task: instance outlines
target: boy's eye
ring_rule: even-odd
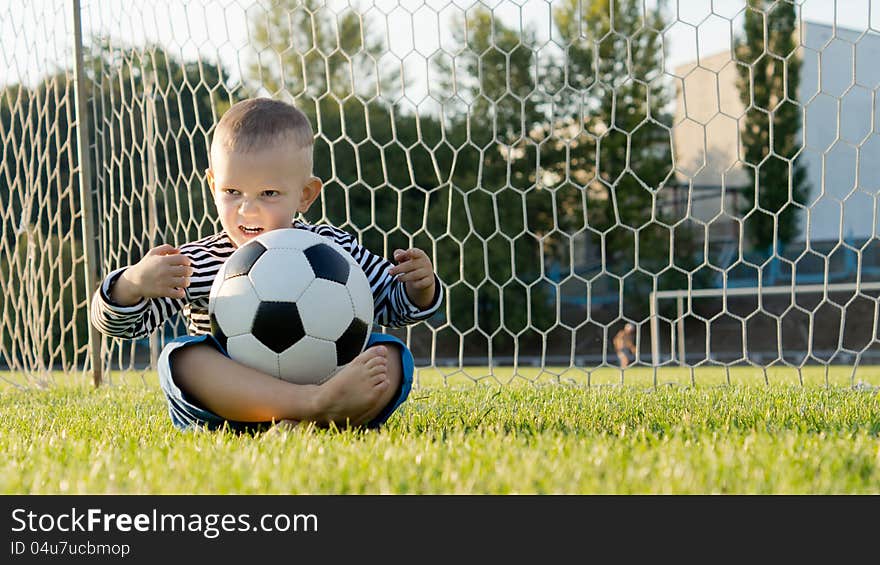
[[[274,197],[279,195],[281,193],[277,190],[265,190],[261,192],[261,195],[265,197]],[[223,190],[224,194],[231,196],[239,196],[242,194],[236,189],[228,188]]]

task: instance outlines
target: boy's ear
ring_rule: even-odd
[[[323,186],[322,180],[312,175],[303,187],[298,212],[302,213],[306,213],[312,204],[318,197]]]
[[[209,168],[205,170],[205,178],[211,192],[213,193],[214,189],[214,178],[212,170]]]

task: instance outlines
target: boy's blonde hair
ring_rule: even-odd
[[[313,131],[306,115],[294,106],[284,102],[267,98],[252,98],[236,103],[227,110],[216,125],[211,145],[211,157],[213,161],[214,151],[221,149],[228,152],[245,153],[262,149],[271,144],[291,140],[297,148],[307,150],[310,165],[314,138]]]

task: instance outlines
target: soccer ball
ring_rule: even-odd
[[[221,267],[211,287],[208,308],[212,332],[232,359],[281,379],[300,384],[321,384],[363,351],[371,331],[373,316],[373,297],[367,277],[360,266],[347,251],[329,239],[305,230],[291,228],[267,231],[238,248]]]

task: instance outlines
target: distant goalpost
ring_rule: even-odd
[[[699,298],[723,298],[725,312],[727,306],[726,301],[728,297],[757,297],[760,305],[763,296],[778,295],[789,295],[793,298],[799,294],[822,294],[824,299],[831,294],[846,292],[859,294],[863,291],[880,291],[880,282],[857,283],[818,284],[744,287],[732,288],[688,289],[654,291],[650,293],[649,303],[649,320],[652,367],[661,366],[659,301],[666,299],[676,299],[676,316],[671,321],[669,362],[683,366],[687,366],[684,317],[686,313],[684,300],[687,299],[687,312],[692,311],[692,300]],[[878,312],[878,305],[876,301],[872,325],[872,335],[877,336]],[[777,354],[782,357],[782,339],[777,339]],[[809,332],[811,336],[815,328],[811,322]],[[711,352],[707,349],[707,359],[711,357]],[[777,333],[780,328],[777,321]]]

